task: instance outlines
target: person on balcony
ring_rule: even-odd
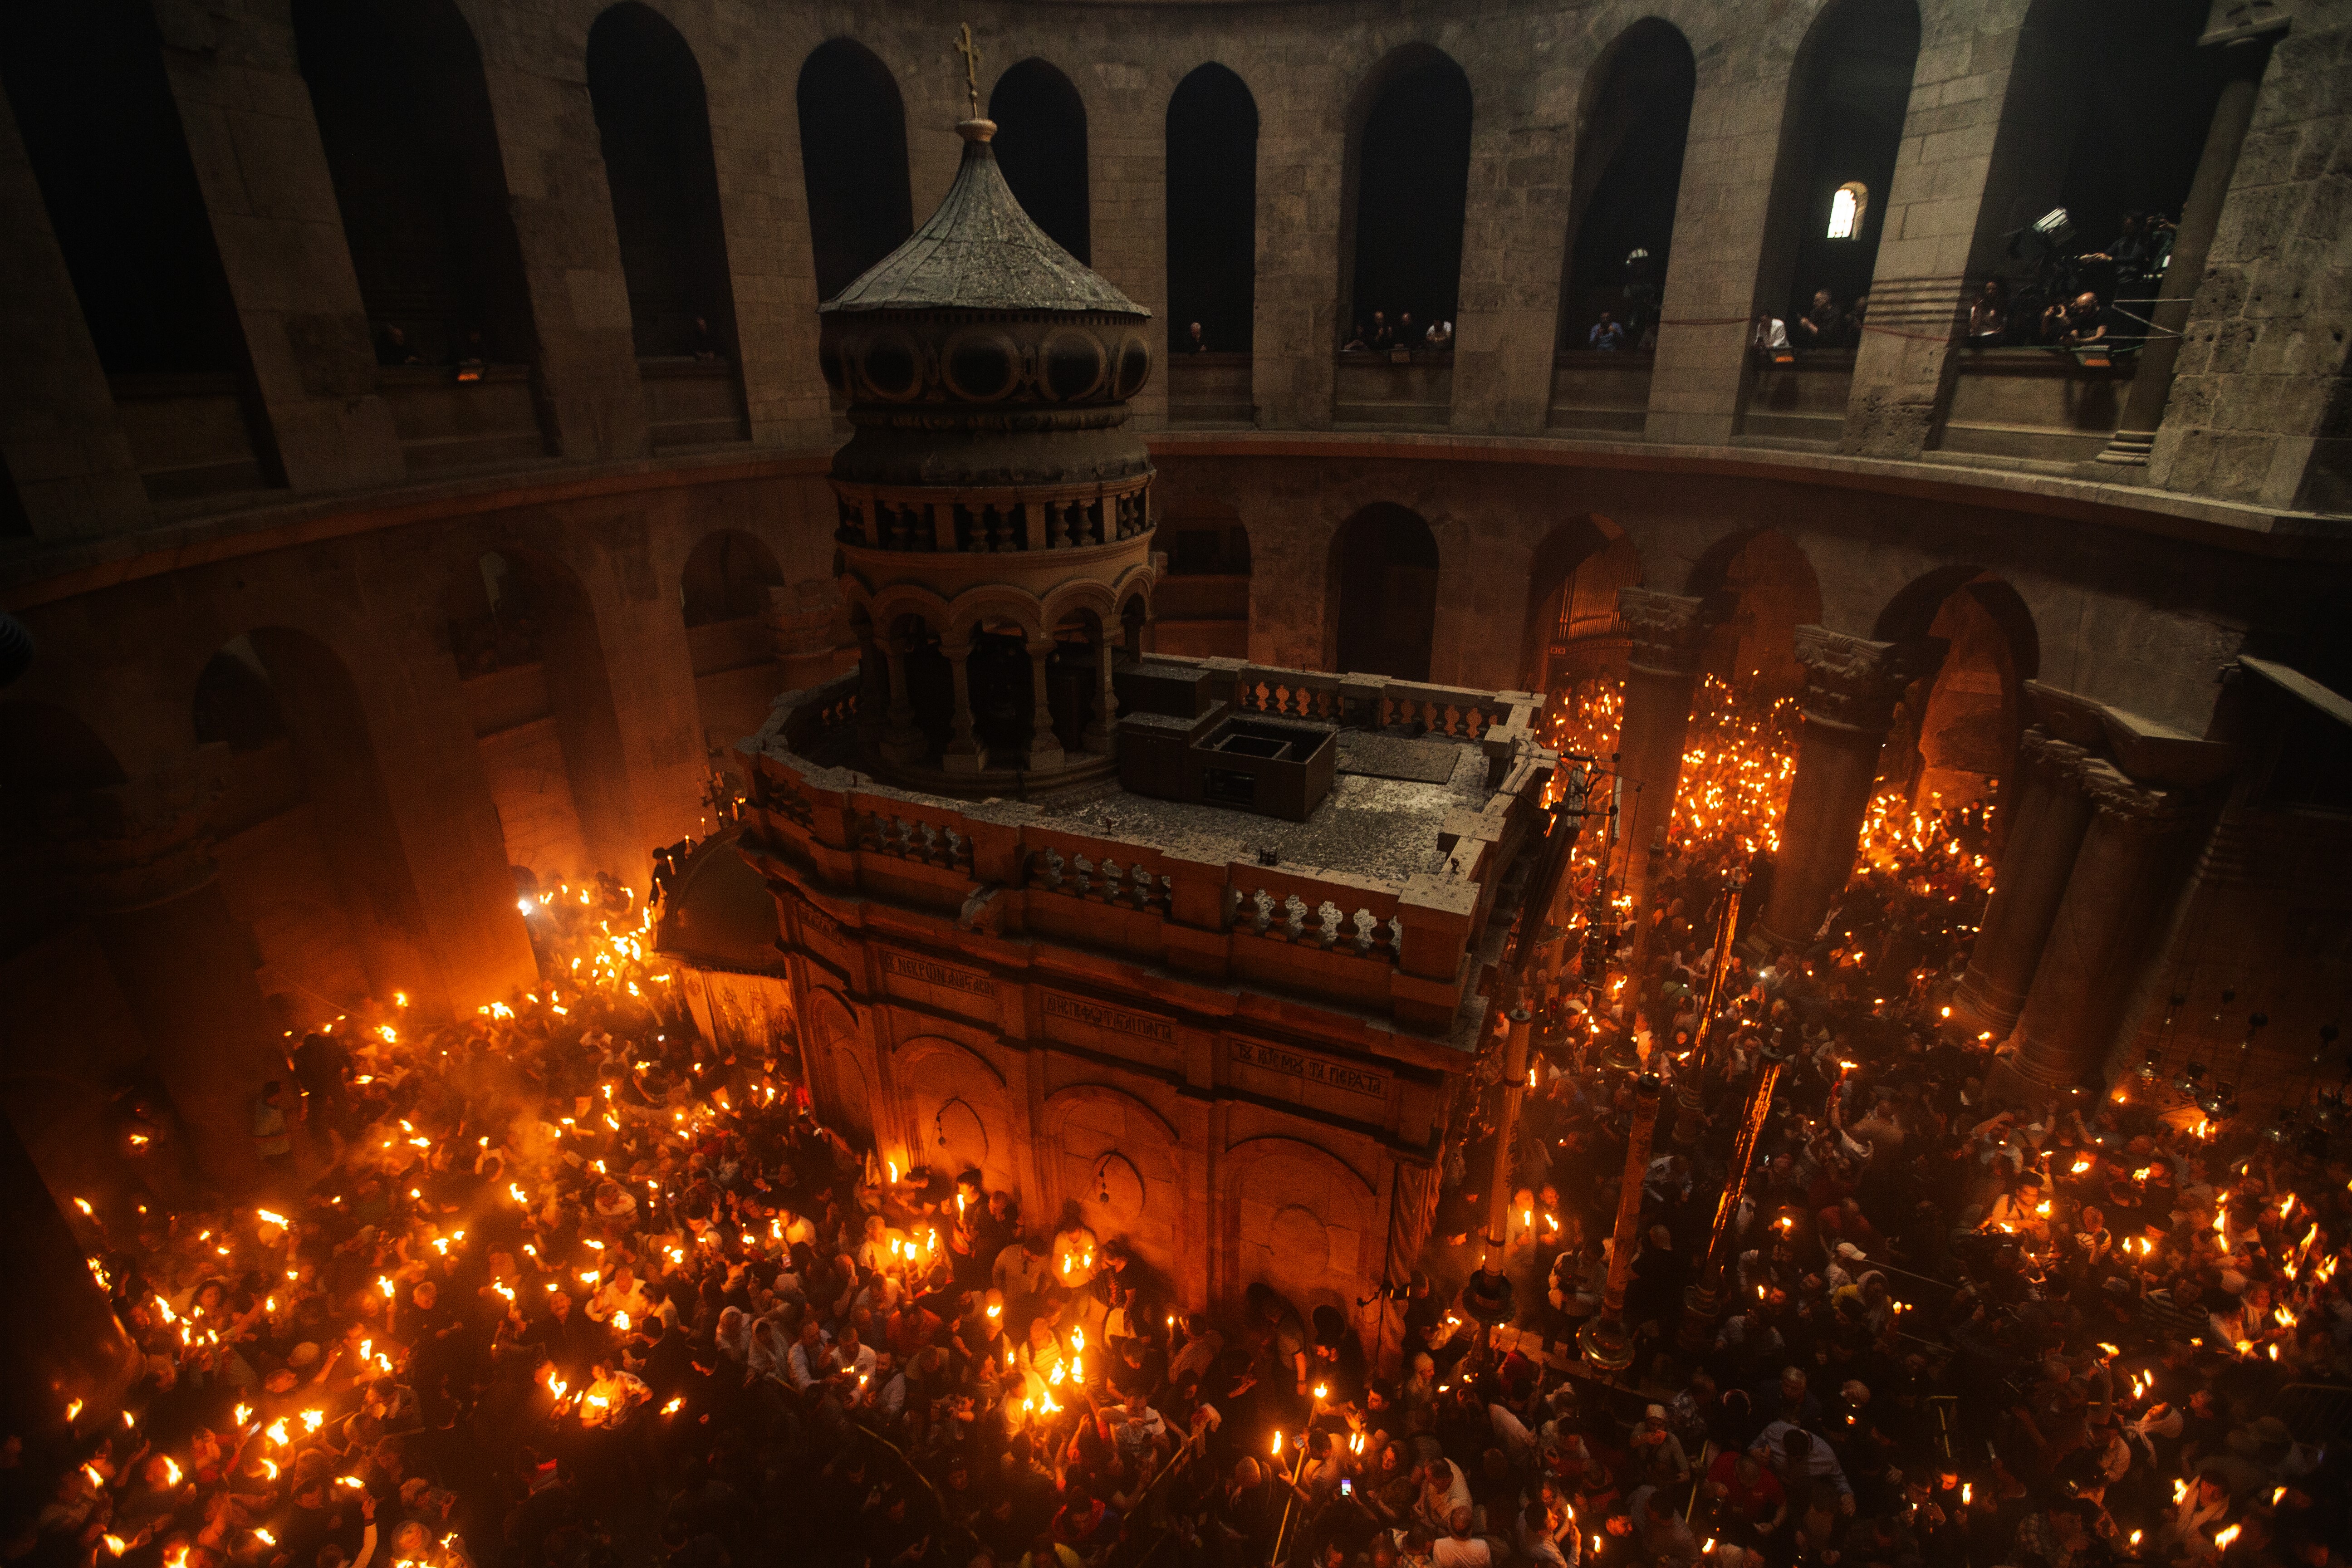
[[[1625,336],[1623,327],[1606,310],[1602,310],[1588,333],[1588,347],[1596,352],[1617,352],[1622,349]]]
[[[1843,345],[1843,313],[1828,289],[1820,289],[1814,291],[1811,304],[1794,324],[1794,340],[1798,347],[1808,352],[1830,350]]]
[[[1185,339],[1180,346],[1179,352],[1196,354],[1207,352],[1208,346],[1205,342],[1202,321],[1194,321],[1189,324]]]

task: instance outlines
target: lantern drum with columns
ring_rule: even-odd
[[[1143,441],[1127,429],[1128,403],[1149,375],[1148,313],[1039,232],[1007,188],[991,149],[993,123],[975,118],[958,126],[966,146],[958,177],[938,211],[909,240],[822,307],[822,363],[830,384],[848,397],[853,438],[836,453],[830,477],[839,502],[838,571],[862,650],[857,764],[902,784],[950,793],[1010,793],[1086,782],[1112,771],[1115,658],[1139,653],[1154,575],[1150,488],[1154,474]]]

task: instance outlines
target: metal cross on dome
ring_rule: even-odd
[[[957,51],[964,57],[967,71],[968,94],[971,107],[971,118],[977,119],[981,117],[978,95],[977,74],[982,53],[973,41],[968,22],[961,25],[960,38],[955,47]]]

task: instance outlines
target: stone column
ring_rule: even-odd
[[[928,741],[917,724],[907,684],[906,661],[913,647],[912,639],[903,635],[892,637],[884,646],[887,661],[889,700],[887,723],[880,740],[880,753],[889,761],[902,764],[920,763],[928,756]]]
[[[632,316],[603,157],[581,53],[505,50],[485,47],[484,71],[539,351],[539,382],[560,454],[572,461],[641,457],[650,451],[650,435],[635,353]],[[768,425],[772,412],[763,395],[759,420]],[[809,420],[800,428],[823,422],[804,405]]]
[[[1643,851],[1669,823],[1677,790],[1698,663],[1712,621],[1701,598],[1669,595],[1644,588],[1623,588],[1618,594],[1619,616],[1632,635],[1618,749],[1618,771],[1624,788],[1620,824],[1625,879],[1637,916],[1645,907],[1649,862]]]
[[[8,1120],[0,1115],[0,1243],[21,1281],[35,1287],[0,1292],[0,1415],[16,1431],[52,1430],[75,1401],[84,1407],[73,1428],[79,1434],[92,1434],[111,1422],[118,1401],[144,1370],[144,1362],[88,1268],[86,1251]]]
[[[940,651],[950,663],[953,688],[953,706],[950,738],[943,754],[942,764],[949,772],[979,772],[986,767],[985,752],[976,741],[970,700],[968,665],[971,649],[969,642],[942,642]]]
[[[1048,681],[1048,661],[1058,644],[1050,637],[1030,641],[1026,646],[1033,665],[1033,729],[1026,766],[1029,771],[1036,772],[1063,767],[1066,760],[1064,749],[1055,732]]]
[[[2173,376],[2194,299],[2204,279],[2207,258],[2220,226],[2223,205],[2250,125],[2273,45],[2288,29],[2286,16],[2267,16],[2263,20],[2210,37],[2204,42],[2219,50],[2226,77],[2175,236],[2171,256],[2154,307],[2147,312],[2154,327],[2141,352],[2125,411],[2111,443],[2094,460],[2089,475],[2099,478],[2114,467],[2146,468],[2169,398]]]
[[[1099,682],[1095,716],[1086,729],[1084,739],[1087,750],[1097,754],[1111,755],[1115,749],[1114,736],[1117,716],[1117,701],[1114,680],[1115,671],[1115,646],[1111,638],[1109,623],[1106,623],[1097,647]]]
[[[859,704],[856,723],[860,748],[878,749],[887,722],[891,698],[890,662],[883,648],[883,640],[861,616],[852,627],[859,652],[857,666]]]
[[[2012,1038],[2018,1048],[2010,1068],[2031,1087],[2047,1089],[2076,1085],[2100,1066],[2131,987],[2135,956],[2150,924],[2164,869],[2168,842],[2194,821],[2189,801],[2181,793],[2141,786],[2106,762],[2092,761],[2082,768],[2082,786],[2095,812],[2074,863]]]
[[[52,868],[70,885],[91,922],[114,979],[149,1044],[148,1058],[173,1104],[204,1184],[237,1197],[260,1190],[265,1175],[255,1151],[250,1113],[266,1080],[291,1076],[255,974],[256,949],[249,932],[227,907],[204,825],[225,788],[219,747],[207,747],[166,771],[129,784],[46,802],[44,837]]]
[[[1964,977],[1954,997],[1955,1017],[1969,1029],[2005,1038],[2022,1008],[2094,811],[2080,783],[2087,755],[2082,747],[2054,739],[2038,726],[2027,731],[2020,745],[2021,790],[1996,876],[1995,886]]]
[[[1933,672],[1946,649],[1942,638],[1901,644],[1870,641],[1812,625],[1796,628],[1794,651],[1807,669],[1797,768],[1781,826],[1769,899],[1750,941],[1761,951],[1808,945],[1852,872],[1882,750],[1896,702],[1913,680]]]

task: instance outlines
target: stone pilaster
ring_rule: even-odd
[[[377,391],[375,357],[323,146],[288,22],[264,19],[276,7],[222,7],[171,0],[155,7],[168,75],[279,464],[289,488],[330,490],[399,481],[407,472],[390,407]]]
[[[1948,646],[1938,637],[1897,644],[1874,641],[1812,626],[1796,627],[1795,653],[1807,670],[1797,769],[1782,821],[1770,895],[1752,940],[1764,948],[1808,945],[1852,872],[1883,746],[1895,705],[1913,681],[1935,672]]]
[[[1699,597],[1671,595],[1631,586],[1618,591],[1618,616],[1632,636],[1616,767],[1624,790],[1621,803],[1621,854],[1626,887],[1637,910],[1646,906],[1649,858],[1643,851],[1669,823],[1678,786],[1698,664],[1713,621],[1707,603]]]
[[[2018,1021],[2094,810],[2080,780],[2088,757],[2083,747],[2053,739],[2039,726],[2026,731],[2020,747],[2020,785],[1991,897],[1964,977],[1954,998],[1955,1017],[1972,1030],[2003,1038]]]
[[[9,281],[0,291],[0,343],[5,343],[9,374],[0,379],[0,455],[35,538],[46,541],[122,531],[146,521],[152,512],[43,197],[4,90],[0,92],[0,275]]]
[[[2099,1067],[2130,992],[2136,961],[2154,917],[2171,839],[2194,823],[2193,803],[2180,792],[2143,786],[2106,762],[2092,761],[2081,769],[2082,790],[2095,812],[2077,854],[2012,1039],[2018,1047],[2011,1069],[2033,1088],[2048,1089],[2078,1084]]]
[[[251,1108],[266,1079],[287,1077],[286,1061],[255,975],[257,952],[250,934],[227,907],[204,826],[224,790],[225,747],[205,747],[165,771],[114,787],[55,797],[40,804],[38,830],[47,870],[61,879],[91,922],[114,978],[149,1044],[149,1060],[180,1118],[202,1182],[235,1195],[258,1191],[263,1178],[250,1131]]]

